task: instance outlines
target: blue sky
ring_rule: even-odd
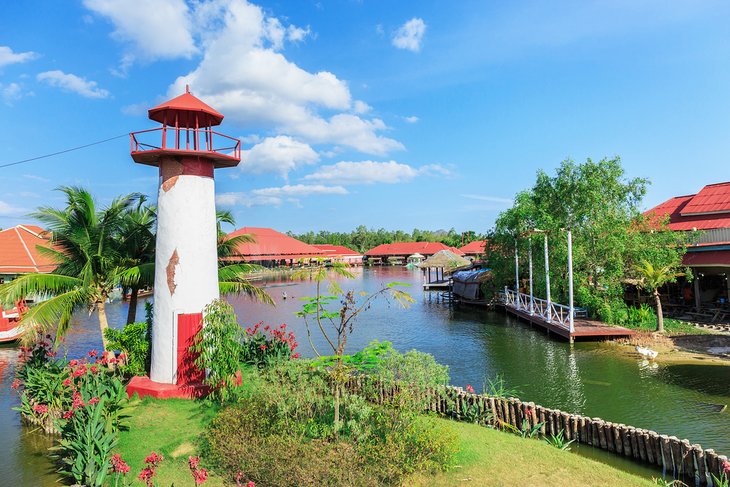
[[[579,160],[621,156],[628,175],[652,179],[645,203],[648,208],[674,195],[697,192],[704,184],[729,180],[730,115],[730,3],[718,1],[600,1],[544,2],[307,0],[249,3],[243,0],[89,0],[8,2],[0,24],[0,165],[152,127],[145,109],[181,93],[185,87],[226,115],[221,132],[243,139],[244,159],[239,168],[219,170],[216,175],[218,206],[233,209],[239,225],[272,227],[284,231],[349,230],[361,224],[392,229],[431,228],[486,231],[517,192],[532,185],[537,169],[553,170],[565,157]],[[0,170],[0,228],[30,221],[26,215],[39,205],[61,205],[58,185],[84,185],[103,203],[120,194],[140,191],[156,198],[156,170],[132,163],[125,137],[89,148]]]

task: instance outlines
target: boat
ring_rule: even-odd
[[[2,306],[0,306],[0,343],[13,342],[21,338],[25,330],[21,327],[19,323],[23,312],[27,311],[27,307],[24,302],[18,302],[14,308],[7,310],[3,310]]]

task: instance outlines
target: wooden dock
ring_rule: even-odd
[[[424,282],[423,285],[424,290],[442,291],[446,291],[450,290],[451,284],[450,279],[443,279],[429,282]]]
[[[581,318],[573,318],[573,330],[571,331],[567,314],[567,307],[551,302],[548,309],[546,301],[532,297],[532,308],[530,304],[530,296],[523,294],[518,294],[511,291],[505,296],[504,305],[505,311],[525,321],[543,328],[550,333],[554,333],[572,342],[577,339],[594,340],[610,339],[633,336],[635,331],[622,327],[610,325],[598,321]],[[550,313],[546,312],[550,308]]]

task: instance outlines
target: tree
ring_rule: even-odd
[[[0,301],[7,303],[25,299],[29,296],[50,296],[50,298],[31,307],[23,314],[20,322],[22,326],[41,332],[55,326],[57,335],[64,335],[67,331],[73,314],[77,309],[87,308],[98,313],[99,323],[105,350],[107,344],[104,332],[108,327],[106,312],[106,303],[113,289],[117,286],[122,253],[119,237],[125,213],[141,196],[134,194],[115,199],[107,206],[99,209],[90,193],[80,187],[60,187],[60,191],[66,195],[66,208],[60,209],[41,207],[32,216],[43,223],[50,232],[51,247],[37,247],[40,252],[60,263],[52,274],[26,274],[0,287]]]
[[[673,281],[684,273],[679,273],[671,266],[657,266],[646,260],[642,260],[640,264],[635,267],[635,269],[641,277],[640,286],[651,292],[654,297],[655,301],[657,317],[657,324],[656,333],[664,333],[664,324],[662,308],[659,289],[666,284]]]
[[[297,315],[304,319],[310,345],[317,356],[321,356],[312,342],[309,319],[313,318],[334,355],[335,361],[330,371],[333,380],[334,394],[334,432],[338,433],[340,425],[340,399],[342,395],[342,388],[350,372],[343,362],[348,335],[353,332],[356,318],[363,312],[370,308],[374,300],[380,297],[395,299],[401,306],[407,307],[415,301],[409,294],[396,288],[410,284],[395,282],[386,284],[383,288],[371,294],[361,293],[359,299],[352,290],[344,292],[336,279],[338,277],[351,278],[355,277],[340,263],[336,263],[327,268],[323,260],[318,259],[312,267],[294,273],[291,279],[310,278],[316,282],[316,296],[303,298],[305,303]],[[321,284],[329,279],[328,294],[322,295]],[[339,308],[332,308],[334,303],[339,303]]]
[[[499,214],[486,254],[498,288],[515,283],[515,245],[520,255],[521,275],[525,275],[528,246],[541,244],[532,236],[536,228],[548,234],[551,277],[551,294],[555,302],[567,302],[568,294],[567,269],[568,260],[566,230],[571,229],[573,237],[573,263],[576,304],[588,308],[592,315],[608,322],[621,321],[614,311],[623,307],[623,287],[625,278],[634,273],[633,268],[644,258],[658,265],[679,266],[685,250],[686,235],[668,230],[664,222],[654,222],[642,215],[640,205],[648,184],[646,179],[626,177],[618,157],[595,162],[589,159],[581,165],[569,160],[562,162],[553,176],[539,170],[534,187],[516,194],[513,206]],[[534,293],[545,296],[544,261],[533,246]]]
[[[146,205],[147,197],[143,195],[137,200],[137,204],[129,208],[123,215],[119,232],[122,261],[120,265],[124,270],[120,276],[120,284],[129,289],[129,306],[126,324],[135,323],[139,289],[154,286],[154,270],[148,266],[154,263],[155,255],[155,236],[154,229],[156,222],[156,210],[154,206]]]

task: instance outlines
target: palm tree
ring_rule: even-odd
[[[90,193],[86,190],[78,187],[59,187],[66,196],[66,207],[61,210],[43,206],[30,216],[42,222],[50,232],[52,247],[37,247],[40,252],[54,259],[59,265],[52,274],[26,274],[0,287],[0,302],[14,302],[30,296],[50,296],[50,298],[33,306],[24,313],[21,324],[40,333],[55,326],[57,335],[62,336],[67,332],[73,313],[82,307],[97,312],[104,346],[106,350],[104,330],[108,328],[105,304],[118,282],[119,265],[122,255],[118,237],[125,212],[139,199],[139,195],[133,194],[115,199],[107,206],[99,209]]]
[[[147,197],[143,195],[138,199],[137,204],[126,211],[123,216],[120,232],[120,241],[123,260],[121,266],[126,269],[120,274],[120,284],[124,287],[129,289],[129,306],[126,324],[135,323],[139,289],[154,286],[154,269],[147,264],[154,263],[155,255],[155,236],[154,229],[156,221],[156,210],[154,206],[146,205]]]
[[[634,268],[640,274],[641,278],[640,286],[650,291],[655,299],[657,318],[657,324],[656,333],[664,333],[664,326],[662,306],[660,298],[659,289],[666,283],[674,281],[675,278],[684,274],[674,272],[673,266],[655,266],[647,260],[642,260],[640,264]]]

